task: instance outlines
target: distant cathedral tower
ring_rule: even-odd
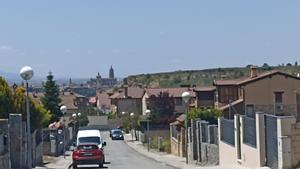
[[[111,65],[109,72],[109,77],[110,79],[114,79],[114,70]]]

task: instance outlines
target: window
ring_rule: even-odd
[[[282,103],[283,101],[283,93],[285,92],[274,92],[275,98],[275,103]]]

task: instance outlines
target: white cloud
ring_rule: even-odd
[[[160,31],[159,34],[160,36],[164,36],[165,34],[165,32],[164,31]]]
[[[116,53],[115,54],[122,52],[118,49],[114,49],[113,48],[112,53]]]
[[[9,46],[5,45],[1,45],[3,46],[0,46],[0,50],[3,51],[8,51],[13,50],[13,48]]]
[[[66,49],[65,48],[64,53],[69,54],[73,52],[71,49]]]

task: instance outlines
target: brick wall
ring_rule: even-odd
[[[292,149],[291,147],[292,153],[292,162],[293,166],[299,166],[300,162],[300,122],[297,123],[293,125],[292,126]]]

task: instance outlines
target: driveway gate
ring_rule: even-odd
[[[277,126],[277,118],[276,116],[266,115],[265,118],[265,124],[266,140],[266,165],[272,169],[278,169],[278,147]]]

